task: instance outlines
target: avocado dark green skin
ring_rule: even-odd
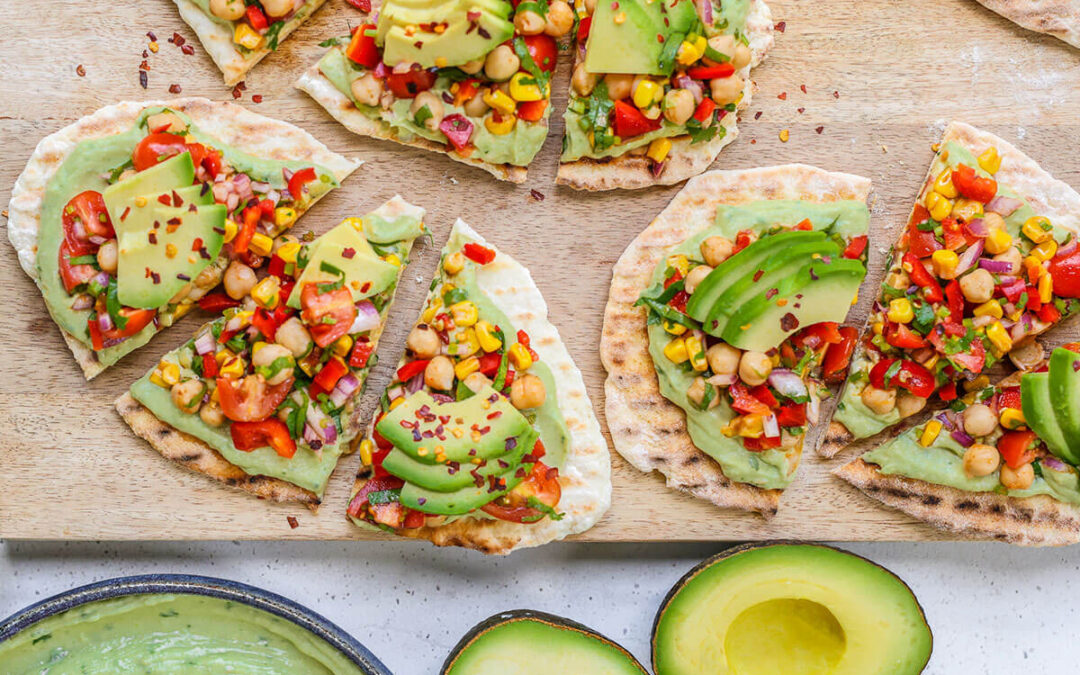
[[[451,651],[440,670],[440,675],[446,675],[456,662],[460,655],[474,642],[485,633],[501,625],[522,620],[530,620],[547,624],[554,627],[580,633],[600,641],[618,652],[639,669],[642,675],[650,674],[628,650],[605,636],[579,623],[563,617],[535,610],[517,609],[496,614],[478,623],[463,636]]]
[[[654,672],[658,672],[657,667],[656,638],[660,622],[669,606],[682,589],[698,575],[710,567],[727,559],[754,549],[785,546],[809,546],[834,550],[862,560],[884,571],[897,579],[911,594],[930,635],[932,653],[933,641],[933,634],[929,624],[926,620],[925,612],[909,585],[890,570],[866,558],[839,548],[816,543],[793,540],[777,540],[779,541],[749,543],[732,547],[703,561],[685,574],[667,593],[655,616],[650,637],[651,664]],[[929,656],[927,663],[923,665],[923,671],[929,662]]]

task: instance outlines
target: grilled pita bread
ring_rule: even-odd
[[[1075,47],[1080,47],[1080,4],[1073,0],[978,0],[981,4],[1005,18],[1029,30],[1050,35],[1066,42]]]
[[[812,201],[867,200],[871,180],[848,174],[829,172],[810,166],[795,164],[739,171],[714,171],[691,179],[659,216],[632,242],[616,264],[601,337],[601,358],[608,375],[605,386],[607,422],[617,451],[642,472],[659,471],[666,476],[668,486],[679,489],[720,506],[759,512],[767,517],[775,514],[781,490],[769,490],[730,481],[711,457],[694,446],[686,427],[685,412],[662,396],[648,346],[646,309],[634,306],[641,292],[648,286],[654,269],[672,247],[712,225],[717,205],[736,204],[766,199],[796,199]]]

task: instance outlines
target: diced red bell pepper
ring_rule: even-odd
[[[1037,288],[1030,285],[1026,287],[1027,301],[1025,309],[1030,311],[1037,312],[1040,310],[1043,305],[1040,295]]]
[[[313,379],[313,385],[317,385],[320,389],[328,393],[332,391],[340,379],[348,372],[348,368],[345,363],[340,359],[335,357],[328,360]]]
[[[374,68],[378,65],[380,58],[374,35],[376,28],[374,24],[366,23],[361,25],[353,32],[350,42],[345,51],[347,58],[356,63],[366,68]]]
[[[758,438],[743,438],[743,444],[745,449],[752,451],[763,451],[780,447],[782,443],[781,437],[762,437]]]
[[[410,509],[407,509],[402,525],[403,528],[408,529],[416,529],[424,526],[426,518],[424,513]]]
[[[998,187],[996,181],[992,178],[978,176],[974,169],[966,165],[959,165],[952,173],[952,182],[961,196],[984,204],[989,202],[996,196]]]
[[[957,322],[961,322],[964,315],[965,300],[959,282],[955,279],[946,284],[945,292],[951,320]]]
[[[955,382],[951,382],[939,390],[938,395],[941,400],[947,402],[955,400],[958,396],[957,387]]]
[[[292,458],[296,451],[296,443],[290,436],[288,428],[285,423],[275,417],[260,421],[248,422],[233,421],[230,426],[230,434],[234,445],[237,449],[245,452],[268,446],[272,447],[279,456],[286,458]]]
[[[904,254],[903,261],[905,267],[910,267],[910,278],[917,285],[924,289],[924,297],[931,302],[941,302],[944,298],[942,290],[938,283],[925,267],[921,261],[910,251]]]
[[[281,257],[275,254],[271,258],[267,267],[267,272],[272,276],[282,279],[286,278],[288,276],[285,271],[286,263]]]
[[[397,379],[401,382],[406,382],[415,376],[424,372],[430,360],[423,359],[409,362],[402,366],[397,371]]]
[[[681,271],[675,270],[673,274],[664,281],[664,287],[665,289],[684,278],[684,276]]]
[[[257,226],[262,216],[261,209],[257,206],[251,206],[243,209],[243,221],[237,233],[232,242],[233,251],[238,254],[246,253]]]
[[[898,323],[888,322],[884,330],[884,336],[887,343],[900,349],[918,349],[927,346],[927,341],[917,333],[911,330],[907,325]]]
[[[299,202],[303,201],[303,189],[305,185],[316,180],[318,175],[313,167],[307,167],[296,172],[291,176],[288,182],[288,189],[291,197],[294,201]]]
[[[354,368],[365,368],[374,350],[374,344],[365,337],[361,337],[355,343],[349,356],[349,365]]]
[[[267,29],[269,25],[267,18],[262,9],[257,5],[248,5],[245,11],[247,20],[253,29],[260,32]]]
[[[269,199],[262,199],[257,204],[261,212],[262,218],[268,220],[273,220],[275,209],[275,202]]]
[[[548,99],[544,99],[536,101],[528,101],[518,103],[516,113],[518,118],[525,121],[534,122],[541,120],[549,104]]]
[[[918,229],[918,225],[930,219],[929,213],[921,205],[916,207],[916,211],[922,210],[924,217],[920,219],[913,218],[906,234],[908,241],[908,250],[918,258],[925,258],[931,256],[935,251],[939,250],[943,247],[937,240],[933,231],[926,231]]]
[[[588,16],[580,19],[577,35],[577,39],[578,43],[585,43],[590,33],[592,16]]]
[[[769,406],[754,396],[748,388],[740,382],[736,382],[727,389],[733,400],[732,408],[738,412],[745,414],[758,414],[767,415],[771,412]]]
[[[981,373],[985,365],[985,357],[986,353],[984,345],[980,339],[973,339],[968,350],[964,352],[960,352],[949,356],[950,360],[971,372],[976,374]]]
[[[251,325],[255,327],[268,341],[274,341],[276,334],[276,330],[278,326],[272,314],[263,308],[257,308],[251,318]]]
[[[729,62],[725,62],[712,66],[700,66],[692,67],[687,70],[687,75],[693,79],[700,80],[710,80],[718,78],[726,78],[731,76],[736,72],[733,64]]]
[[[495,259],[496,255],[495,251],[482,245],[470,242],[463,245],[463,252],[466,257],[475,262],[481,265],[485,265],[491,262]]]
[[[92,344],[92,348],[96,351],[100,351],[104,349],[104,338],[98,322],[96,318],[90,318],[88,321],[88,329]]]
[[[764,384],[753,387],[750,391],[750,395],[762,402],[771,410],[777,408],[779,405],[778,401],[769,389],[767,385]]]
[[[859,259],[867,248],[868,242],[868,235],[860,235],[853,238],[846,247],[842,255],[844,258],[853,259]]]
[[[215,378],[219,373],[219,365],[214,354],[210,353],[202,354],[203,377],[208,378]]]
[[[481,356],[479,360],[479,372],[489,377],[494,377],[497,373],[502,358],[499,353],[493,352]]]
[[[1057,309],[1055,305],[1047,303],[1040,308],[1037,313],[1040,320],[1046,323],[1052,324],[1058,322],[1061,318],[1061,312]]]
[[[460,106],[476,97],[479,92],[478,84],[479,80],[475,79],[468,79],[459,83],[458,89],[454,96],[454,105]]]
[[[893,376],[889,382],[885,382],[885,374],[898,359],[884,359],[876,364],[871,370],[869,375],[870,383],[878,389],[883,389],[893,386],[898,386],[919,397],[928,398],[934,391],[936,383],[934,376],[929,370],[917,362],[909,360],[904,360],[897,374]]]
[[[780,427],[798,427],[803,426],[807,423],[806,408],[806,403],[799,404],[791,404],[781,407],[777,413],[777,420]]]
[[[390,72],[385,79],[387,85],[396,98],[414,98],[420,93],[433,88],[436,78],[434,71],[417,68],[402,73]]]
[[[806,218],[801,221],[795,225],[794,230],[801,231],[813,231],[813,222],[808,218]]]
[[[648,118],[637,108],[631,104],[624,101],[620,100],[614,102],[614,110],[613,129],[616,135],[624,139],[631,138],[659,129],[661,125],[660,119],[652,120]]]
[[[668,305],[683,313],[686,313],[686,306],[689,300],[689,294],[684,290],[679,290],[672,298],[669,302]]]
[[[1035,456],[1033,445],[1037,438],[1035,432],[1028,430],[1006,432],[998,441],[997,448],[1005,462],[1011,469],[1016,469],[1032,461]]]
[[[526,347],[530,347],[531,341],[529,336],[526,331],[522,330],[518,330],[516,335],[517,337],[517,341],[522,345]]]
[[[824,346],[841,342],[843,338],[836,322],[821,322],[810,325],[793,335],[790,341],[794,347],[811,349],[815,351]]]
[[[704,124],[711,119],[717,106],[715,102],[706,96],[697,106],[692,116],[700,123]]]
[[[854,327],[845,326],[837,329],[842,337],[840,342],[830,345],[823,360],[823,375],[826,381],[831,383],[843,381],[849,366],[851,357],[854,351],[858,337],[858,332]]]

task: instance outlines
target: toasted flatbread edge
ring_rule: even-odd
[[[1003,17],[1029,30],[1050,35],[1080,49],[1080,7],[1075,0],[1041,0],[1037,2],[1030,0],[977,0],[981,4]]]
[[[252,112],[238,105],[226,102],[214,102],[204,98],[185,98],[170,100],[130,101],[106,106],[43,139],[39,142],[14,186],[10,202],[7,228],[10,241],[17,251],[21,268],[37,283],[36,255],[41,205],[48,182],[73,150],[82,141],[121,133],[129,129],[143,109],[155,106],[166,106],[186,114],[204,131],[222,142],[258,156],[274,159],[307,159],[332,171],[340,183],[362,163],[333,152],[299,127]],[[91,379],[105,370],[89,347],[62,329],[61,333],[87,379]]]
[[[236,48],[233,38],[233,32],[207,15],[199,6],[190,0],[174,0],[182,18],[196,34],[202,44],[204,49],[222,73],[226,86],[233,86],[243,80],[253,67],[273,51],[267,47],[252,51],[246,56]],[[297,21],[291,21],[278,35],[278,45],[305,22],[324,4],[327,0],[310,0],[300,11],[304,13]]]
[[[427,540],[439,546],[459,546],[490,554],[504,555],[518,549],[538,546],[590,529],[610,507],[612,486],[609,450],[587,392],[582,375],[566,348],[557,329],[548,319],[546,303],[527,269],[500,249],[496,259],[477,271],[477,281],[488,297],[511,321],[516,328],[529,334],[532,347],[551,371],[557,386],[559,405],[570,433],[570,446],[565,464],[560,471],[561,498],[557,509],[566,515],[558,521],[547,518],[532,524],[518,524],[505,521],[462,517],[446,525],[399,531],[402,536]],[[490,243],[459,219],[454,226],[454,232],[461,232],[491,248]],[[354,492],[369,478],[368,473],[362,467]]]
[[[711,165],[724,147],[735,140],[738,135],[737,114],[729,114],[721,122],[726,132],[724,137],[692,145],[688,136],[673,139],[664,171],[657,177],[652,172],[649,158],[627,154],[616,157],[595,159],[586,158],[560,163],[556,178],[557,183],[581,190],[637,189],[655,185],[673,185],[701,173]],[[740,75],[744,77],[743,97],[738,106],[740,112],[749,106],[755,87],[750,75],[753,68],[762,62],[774,43],[774,32],[771,11],[764,0],[753,0],[747,19],[747,35],[752,56],[751,62]]]
[[[947,126],[940,141],[942,145],[952,140],[970,150],[977,156],[990,146],[996,147],[1002,159],[1001,166],[995,177],[1001,183],[1013,189],[1030,203],[1037,213],[1047,216],[1053,223],[1080,235],[1080,194],[1069,185],[1055,178],[1040,167],[1038,163],[1007,141],[995,135],[959,121],[953,121]],[[833,457],[856,439],[849,429],[840,421],[832,419],[817,449],[818,454],[827,458]],[[916,199],[921,196],[927,182],[931,180],[930,172],[934,166],[932,158]],[[869,323],[864,328],[861,335],[865,335],[869,327]],[[891,427],[878,432],[885,435]],[[860,339],[859,354],[863,351]]]
[[[645,309],[633,305],[648,284],[655,267],[671,248],[712,224],[718,204],[735,204],[764,199],[803,199],[825,201],[844,199],[866,200],[871,189],[869,178],[827,171],[812,166],[793,164],[738,171],[712,171],[691,179],[654,221],[629,245],[614,267],[610,295],[605,311],[600,350],[602,362],[608,374],[605,385],[607,423],[617,451],[641,472],[659,471],[667,477],[667,485],[723,507],[755,511],[769,517],[776,512],[781,491],[732,482],[713,459],[694,446],[686,429],[685,414],[680,408],[662,396],[649,352]]]

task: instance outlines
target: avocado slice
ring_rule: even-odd
[[[805,243],[826,240],[824,232],[795,230],[782,232],[759,239],[729,258],[711,272],[700,282],[687,303],[687,314],[699,322],[704,322],[708,317],[709,312],[725,291],[745,276],[757,269],[771,257],[788,248]]]
[[[347,219],[320,237],[316,246],[309,249],[309,259],[287,302],[290,307],[299,308],[302,290],[307,283],[335,283],[344,273],[344,284],[352,293],[353,301],[357,302],[381,292],[397,281],[399,267],[383,260],[377,255],[363,233],[364,228],[362,219]]]
[[[175,189],[191,186],[195,177],[195,169],[190,152],[184,152],[137,173],[126,179],[109,186],[103,191],[102,196],[114,226],[124,221],[123,215],[126,208],[133,205],[136,198],[142,196],[157,196],[164,193],[168,193]]]
[[[449,465],[437,463],[431,464],[415,459],[407,453],[397,448],[392,449],[383,461],[382,468],[407,482],[437,492],[453,492],[475,486],[476,476],[486,481],[488,476],[504,474],[508,468],[517,468],[525,455],[531,451],[536,442],[529,444],[519,440],[515,449],[496,459],[479,466],[470,463]]]
[[[1049,362],[1049,393],[1056,420],[1062,431],[1071,455],[1080,458],[1080,371],[1080,355],[1064,348],[1057,348],[1051,355]]]
[[[143,237],[153,229],[155,210],[166,206],[185,207],[214,204],[214,200],[212,192],[207,184],[197,184],[139,195],[128,202],[121,211],[120,218],[113,221],[119,244],[129,235],[133,234]]]
[[[601,675],[647,675],[646,669],[623,647],[602,635],[580,624],[558,616],[531,610],[516,610],[495,615],[474,626],[458,643],[446,658],[439,675],[550,675],[554,673]]]
[[[1021,400],[1023,413],[1028,425],[1047,446],[1052,453],[1063,460],[1074,465],[1080,464],[1080,456],[1074,453],[1067,442],[1065,434],[1057,420],[1050,391],[1050,377],[1048,372],[1023,374],[1021,381]]]
[[[705,332],[715,336],[722,335],[730,316],[742,306],[767,289],[778,288],[779,284],[792,275],[793,270],[800,270],[808,264],[822,258],[839,256],[840,248],[828,238],[799,244],[794,244],[786,247],[757,266],[728,288],[716,301],[702,325]]]
[[[917,675],[927,666],[932,650],[932,634],[920,605],[908,586],[890,571],[854,554],[825,546],[809,544],[746,545],[729,549],[694,568],[672,588],[656,615],[652,637],[652,659],[655,675],[731,675],[742,673]]]
[[[456,66],[484,57],[497,46],[514,35],[514,24],[509,18],[513,6],[502,0],[485,0],[481,2],[454,0],[443,2],[404,2],[389,0],[381,6],[375,41],[384,46],[383,59],[387,65],[393,66],[403,62],[418,63],[424,68]],[[417,31],[417,26],[432,23],[446,25],[442,33]],[[473,21],[468,16],[470,12],[479,12]]]
[[[416,239],[424,233],[424,209],[410,204],[399,196],[395,196],[370,213],[363,217],[363,234],[367,241],[374,244],[388,244],[400,241]]]
[[[846,317],[866,272],[862,263],[856,260],[840,259],[827,264],[822,261],[813,262],[779,284],[774,295],[770,289],[763,291],[740,307],[731,317],[721,337],[730,344],[745,350],[766,351],[776,347],[799,328],[825,321],[842,322]]]
[[[593,16],[586,49],[585,68],[590,73],[619,73],[669,75],[671,71],[660,67],[660,59],[669,38],[678,34],[684,35],[697,20],[698,16],[692,0],[679,0],[660,2],[653,0],[622,0],[618,3],[598,2]],[[615,21],[618,14],[624,15],[621,20]]]

